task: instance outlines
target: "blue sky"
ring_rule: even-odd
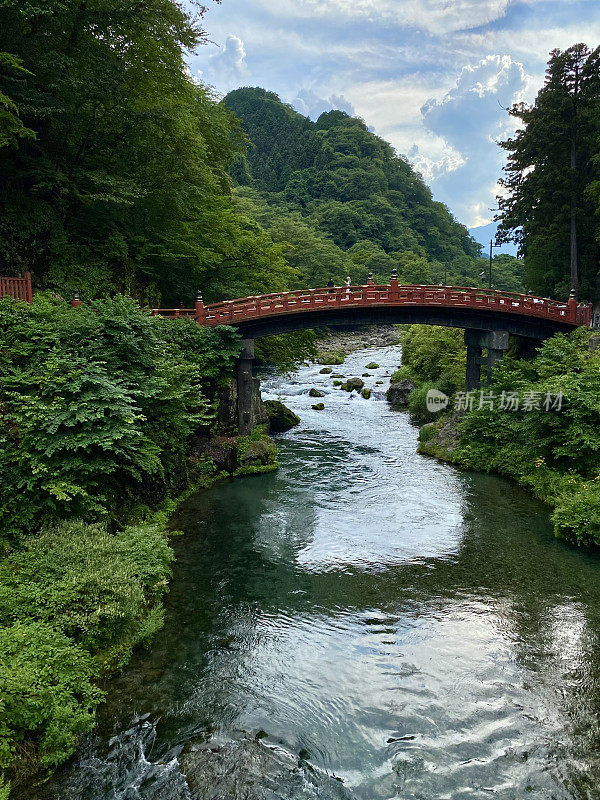
[[[212,4],[204,22],[212,42],[188,59],[192,73],[222,94],[240,86],[261,86],[275,92],[301,112],[315,119],[324,109],[339,108],[360,117],[415,165],[434,192],[435,198],[446,203],[459,220],[470,227],[487,224],[493,216],[504,154],[495,142],[515,130],[504,109],[516,101],[532,102],[543,81],[549,51],[583,41],[593,47],[600,43],[600,0],[222,0],[222,6]]]

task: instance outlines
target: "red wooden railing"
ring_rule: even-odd
[[[31,275],[29,272],[25,272],[24,278],[6,277],[0,276],[0,297],[7,296],[30,303],[32,302],[32,294]]]
[[[472,308],[553,320],[575,326],[591,325],[592,307],[588,304],[580,304],[572,297],[567,303],[524,294],[464,287],[423,286],[419,285],[401,286],[393,280],[390,285],[372,285],[302,290],[249,297],[207,305],[199,298],[192,309],[153,309],[152,313],[170,318],[191,317],[203,326],[232,325],[261,318],[326,309],[359,307],[401,306],[420,306],[456,308]]]

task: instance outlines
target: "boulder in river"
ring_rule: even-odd
[[[299,416],[281,402],[273,400],[267,400],[265,403],[270,422],[270,431],[273,433],[282,433],[287,431],[299,424],[301,420]]]
[[[313,410],[321,411],[325,409],[325,405],[322,403],[319,403],[311,406]]]
[[[387,392],[387,399],[390,404],[400,407],[408,407],[408,398],[410,394],[415,388],[414,382],[409,379],[402,379],[396,382],[392,382]]]
[[[313,398],[318,398],[325,397],[325,393],[315,388],[311,388],[309,392],[309,396]]]
[[[372,390],[368,388],[364,388],[361,392],[362,397],[365,399],[369,399],[371,398]]]
[[[320,370],[320,374],[331,374],[333,371],[334,370],[330,367],[325,367]]]
[[[365,369],[370,370],[378,369],[380,365],[375,362],[370,362],[370,363],[366,365]]]
[[[352,377],[347,379],[346,383],[343,384],[341,388],[348,392],[356,391],[360,391],[364,386],[364,381],[360,378],[356,377]]]
[[[327,365],[339,365],[343,363],[345,359],[345,353],[342,351],[322,351],[318,353],[316,363]]]

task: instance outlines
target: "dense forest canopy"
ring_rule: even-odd
[[[434,201],[427,186],[406,160],[397,154],[389,144],[371,132],[363,121],[338,110],[322,114],[316,122],[312,122],[281,101],[275,93],[259,88],[242,88],[229,93],[224,101],[241,120],[249,141],[246,157],[237,156],[232,172],[247,210],[266,227],[277,242],[285,239],[284,231],[296,227],[302,234],[293,235],[293,252],[298,253],[303,249],[297,240],[312,238],[317,250],[329,249],[330,268],[310,274],[305,265],[300,270],[301,278],[317,284],[325,279],[328,272],[340,282],[349,273],[355,283],[364,283],[370,271],[377,280],[387,281],[392,270],[396,269],[401,280],[408,283],[417,282],[479,282],[482,269],[479,246],[443,204]]]
[[[565,298],[573,287],[582,300],[599,300],[598,266],[600,255],[599,201],[600,195],[600,47],[592,51],[581,43],[562,52],[556,49],[551,55],[544,85],[531,107],[521,103],[512,107],[510,114],[524,125],[514,136],[501,144],[508,154],[503,184],[507,194],[499,197],[501,238],[518,242],[524,259],[527,286],[539,294]]]

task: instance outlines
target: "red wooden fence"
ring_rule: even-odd
[[[6,277],[0,276],[0,297],[7,296],[30,303],[32,302],[32,295],[31,274],[26,272],[24,278]]]

